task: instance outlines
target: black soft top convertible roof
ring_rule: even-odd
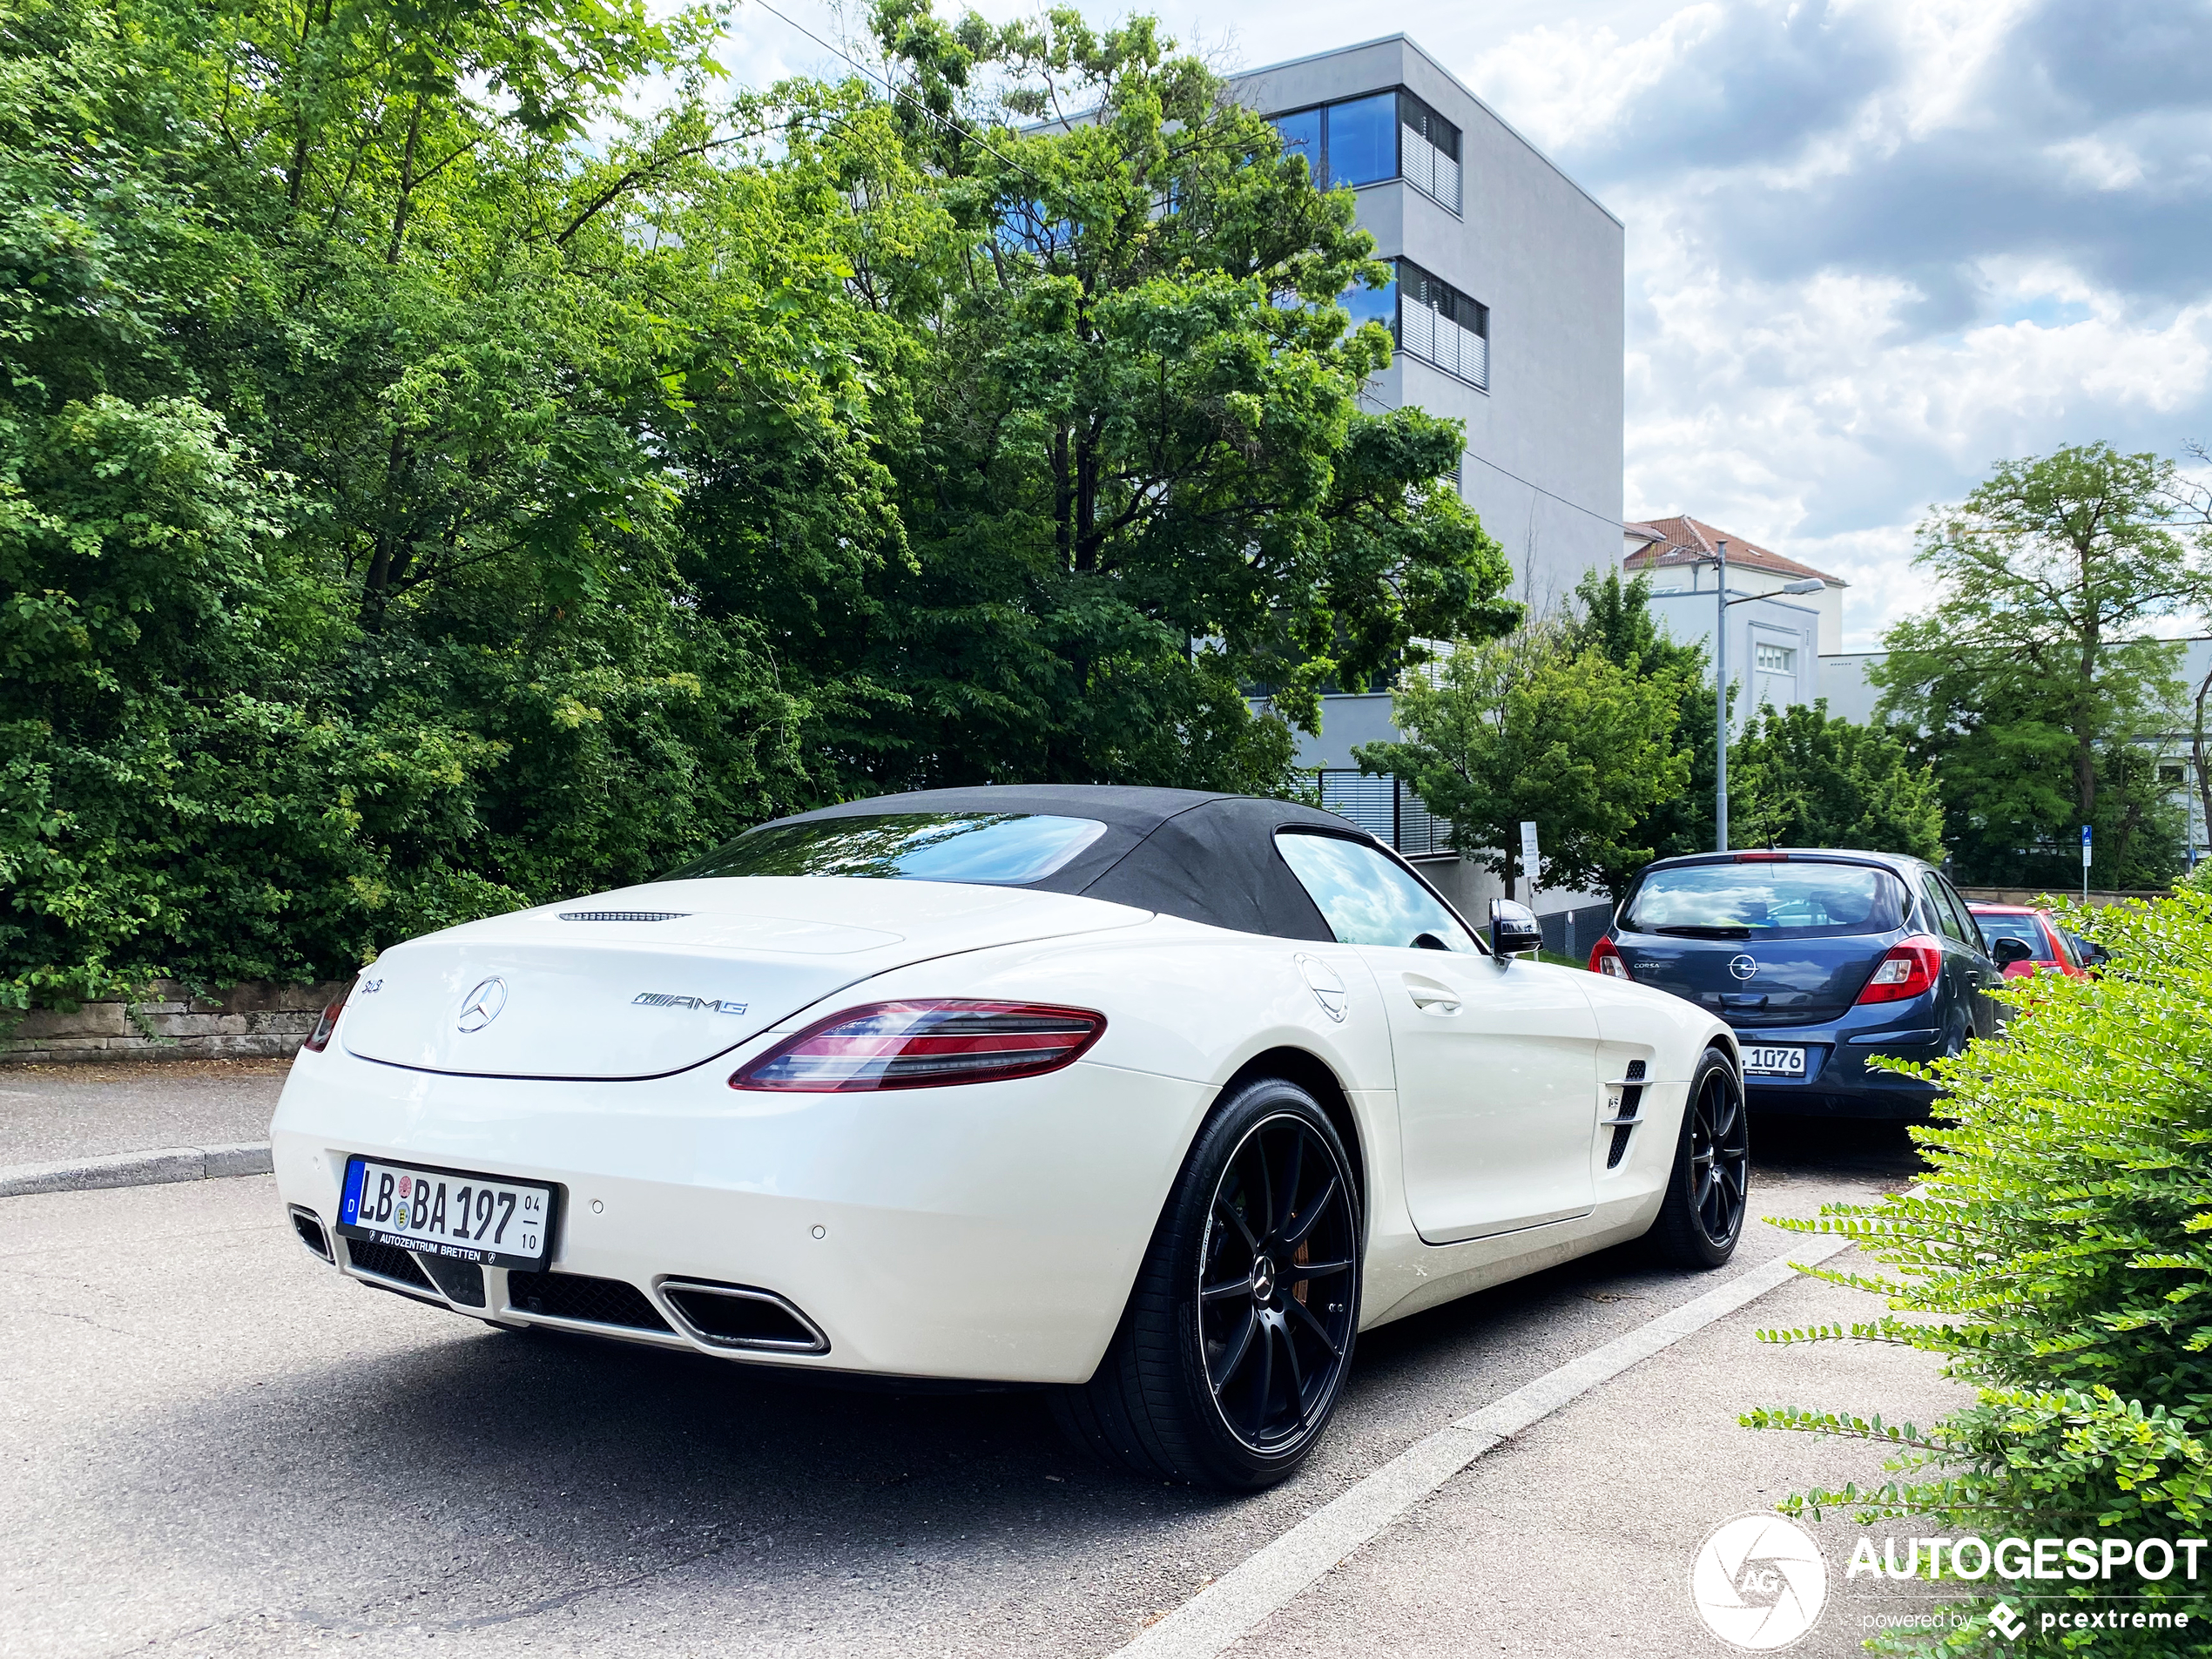
[[[1335,814],[1288,802],[1192,791],[1106,786],[1040,785],[952,788],[869,798],[772,821],[778,826],[842,818],[942,813],[1035,813],[1094,819],[1106,825],[1105,833],[1062,866],[1024,887],[1101,899],[1238,931],[1327,942],[1334,937],[1314,903],[1274,847],[1274,832],[1287,826],[1316,830],[1378,846],[1367,833]]]

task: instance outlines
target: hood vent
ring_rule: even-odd
[[[684,918],[694,913],[654,911],[604,910],[559,912],[559,920],[566,921],[607,922],[657,922]]]

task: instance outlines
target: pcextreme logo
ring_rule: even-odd
[[[1813,1539],[1795,1523],[1770,1513],[1752,1513],[1726,1521],[1708,1536],[1694,1558],[1690,1576],[1690,1596],[1707,1628],[1725,1642],[1745,1650],[1772,1651],[1790,1645],[1815,1628],[1828,1598],[1825,1560]]]

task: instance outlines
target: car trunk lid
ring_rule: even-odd
[[[337,1032],[347,1051],[364,1059],[440,1073],[547,1079],[624,1079],[667,1075],[711,1060],[840,990],[898,966],[996,945],[1136,925],[1150,912],[1075,896],[957,884],[850,878],[740,878],[651,884],[468,924],[397,946],[363,972]]]
[[[1820,1023],[1838,1016],[1852,1005],[1894,934],[1811,938],[1702,938],[1658,934],[1623,934],[1615,942],[1634,980],[1698,1003],[1735,1025],[1749,1028]]]

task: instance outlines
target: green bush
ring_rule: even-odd
[[[1865,1206],[1830,1206],[1819,1219],[1777,1225],[1850,1236],[1883,1271],[1816,1271],[1815,1276],[1882,1294],[1893,1312],[1871,1323],[1764,1334],[1776,1341],[1858,1339],[1905,1344],[1944,1355],[1947,1374],[1976,1386],[1975,1401],[1925,1433],[1844,1414],[1783,1408],[1747,1413],[1746,1425],[1878,1439],[1899,1447],[1887,1486],[1797,1494],[1784,1511],[1856,1510],[1863,1521],[1912,1516],[1928,1534],[2108,1539],[2205,1537],[2212,1500],[2212,1051],[2203,1013],[2212,996],[2212,897],[2185,889],[2168,900],[2073,919],[2114,953],[2107,972],[2094,981],[2047,974],[2006,984],[2013,1013],[2006,1035],[1932,1069],[1951,1089],[1950,1120],[1912,1130],[1931,1167],[1919,1192]],[[2178,1570],[2166,1579],[1980,1581],[1979,1608],[2025,1589],[2087,1611],[2102,1594],[2136,1596],[2130,1608],[2198,1613],[2204,1578],[2191,1582]],[[2212,1621],[2203,1635],[2170,1630],[2027,1631],[2014,1652],[2212,1653]],[[1898,1642],[1899,1649],[1932,1653],[1985,1650],[1986,1625]]]

